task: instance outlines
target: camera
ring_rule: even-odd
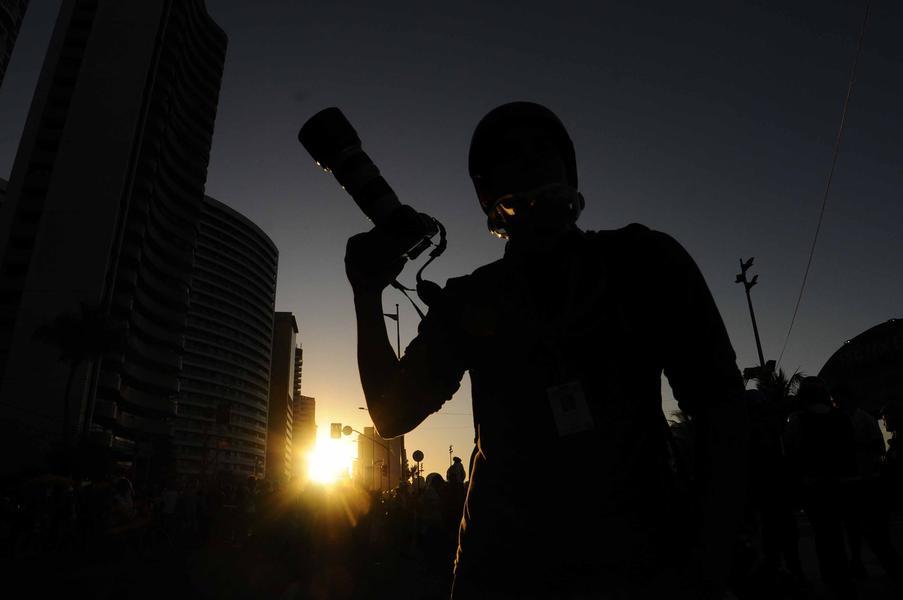
[[[299,141],[320,167],[334,175],[336,179],[370,220],[397,242],[399,255],[413,260],[431,245],[431,239],[438,233],[441,227],[436,220],[400,202],[396,194],[381,175],[379,170],[363,149],[359,136],[343,113],[337,107],[331,107],[318,112],[301,127],[298,136]]]

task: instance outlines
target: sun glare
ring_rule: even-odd
[[[353,457],[353,447],[347,441],[318,436],[313,449],[307,456],[309,478],[315,482],[325,484],[332,483],[349,475]]]

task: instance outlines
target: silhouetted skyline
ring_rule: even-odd
[[[742,287],[733,283],[739,257],[755,256],[760,283],[752,292],[767,360],[779,357],[814,231],[865,2],[747,3],[642,6],[586,3],[568,10],[546,3],[387,6],[362,3],[312,6],[271,2],[244,3],[208,0],[208,11],[230,36],[206,191],[260,225],[280,249],[277,308],[297,314],[305,358],[303,393],[318,398],[318,426],[337,420],[362,427],[366,420],[355,361],[352,298],[342,268],[345,239],[369,226],[347,195],[310,160],[294,138],[300,123],[325,106],[339,105],[361,134],[364,146],[403,201],[442,220],[449,232],[449,250],[426,274],[440,283],[501,255],[503,244],[489,235],[466,172],[467,147],[476,122],[489,108],[510,100],[529,99],[548,105],[562,118],[574,138],[586,209],[579,223],[584,229],[607,229],[637,222],[672,233],[697,260],[724,318],[742,368],[758,362]],[[897,200],[903,184],[903,124],[897,108],[903,104],[903,13],[898,2],[873,3],[840,157],[805,297],[782,366],[815,374],[841,343],[881,321],[900,316],[903,208]],[[0,94],[0,177],[8,177],[59,3],[31,3]],[[449,442],[464,457],[471,443],[469,386],[464,385],[453,400],[406,438],[406,447],[426,452],[427,471],[444,472]],[[387,313],[400,302],[403,346],[414,335],[417,319],[404,298],[386,294]],[[401,281],[414,280],[410,266]]]

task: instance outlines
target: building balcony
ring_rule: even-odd
[[[117,279],[117,288],[124,291],[131,291],[135,289],[137,283],[138,277],[137,271],[134,264],[122,263],[119,269]]]
[[[119,373],[104,370],[100,374],[98,381],[98,387],[104,389],[116,392],[120,391],[121,379]]]
[[[170,328],[164,328],[148,318],[136,311],[131,314],[132,321],[137,329],[139,329],[150,337],[163,343],[172,348],[181,350],[184,346],[185,339],[181,331],[175,331]]]
[[[158,294],[165,296],[167,299],[171,299],[181,307],[188,307],[189,287],[187,283],[176,280],[164,274],[157,269],[153,261],[149,261],[142,265],[141,274],[142,283],[147,283],[156,290]]]
[[[88,443],[93,446],[106,448],[110,448],[112,445],[114,437],[111,430],[106,429],[96,429],[89,432],[87,438]]]
[[[159,370],[153,370],[137,364],[129,362],[124,365],[123,372],[127,377],[126,380],[130,379],[138,381],[148,386],[160,389],[159,396],[166,397],[178,394],[180,389],[179,377],[176,374],[163,372]]]
[[[183,333],[186,326],[186,320],[185,308],[176,308],[171,305],[164,304],[153,295],[143,286],[139,286],[135,292],[135,296],[138,306],[159,321],[165,322],[168,328],[175,333],[179,334]],[[178,299],[172,299],[173,303],[178,307]]]
[[[122,411],[121,410],[116,421],[122,428],[147,434],[159,436],[172,437],[174,432],[172,424],[165,421],[145,417]]]
[[[175,352],[170,348],[162,345],[149,344],[136,335],[133,335],[128,338],[128,345],[130,350],[136,355],[141,357],[145,360],[155,363],[163,367],[167,370],[178,371],[182,370],[182,359],[179,353]]]
[[[124,401],[139,408],[157,413],[162,416],[177,416],[178,412],[178,401],[174,399],[158,395],[147,393],[133,388],[125,387],[122,391],[122,397]]]
[[[118,453],[126,455],[133,455],[136,448],[136,444],[134,440],[119,436],[112,436],[111,444],[111,448]]]
[[[96,420],[105,420],[115,422],[117,419],[119,411],[117,402],[107,400],[97,399],[95,403],[93,418]]]

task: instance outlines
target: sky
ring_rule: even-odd
[[[339,106],[357,128],[366,149],[402,201],[441,220],[448,230],[449,248],[425,273],[440,284],[501,256],[504,245],[488,233],[465,167],[469,141],[477,121],[493,107],[515,99],[544,103],[560,116],[575,142],[581,190],[588,202],[579,224],[585,229],[613,229],[635,221],[675,236],[696,259],[718,304],[742,367],[758,363],[743,287],[734,283],[739,259],[755,256],[753,298],[766,358],[778,359],[787,333],[815,230],[866,0],[645,2],[424,1],[342,2],[207,0],[207,9],[229,38],[206,191],[256,222],[280,248],[276,309],[296,313],[304,354],[303,393],[317,398],[317,422],[322,433],[335,421],[360,429],[370,424],[357,372],[352,297],[342,269],[345,240],[370,224],[332,177],[319,170],[295,139],[301,123],[324,107]],[[903,253],[903,36],[903,2],[873,0],[840,154],[808,283],[781,366],[814,374],[843,342],[877,323],[903,316],[903,284],[898,263]],[[8,178],[59,1],[32,0],[0,96],[0,177]],[[474,439],[467,377],[455,397],[405,438],[408,451],[423,450],[425,471],[446,471],[449,445],[467,462]],[[418,319],[405,298],[393,291],[384,294],[386,313],[400,305],[402,346],[414,337]],[[400,279],[411,286],[416,267],[410,265]],[[675,407],[665,386],[665,412]]]

